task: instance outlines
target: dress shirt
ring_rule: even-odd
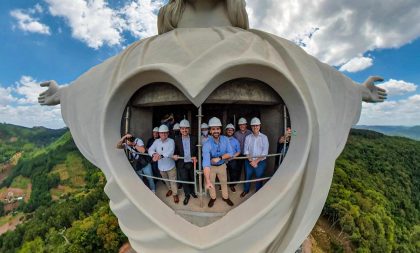
[[[238,140],[240,144],[241,154],[244,154],[244,145],[246,136],[251,135],[249,134],[253,134],[251,133],[253,132],[248,129],[245,129],[247,130],[243,133],[239,130],[235,132],[234,137]]]
[[[158,167],[160,171],[167,171],[173,169],[175,166],[175,162],[172,157],[174,153],[175,148],[175,144],[173,139],[169,138],[167,138],[163,143],[161,139],[156,139],[152,145],[149,149],[148,152],[151,157],[154,153],[158,153],[158,154],[163,156],[163,158],[159,159],[158,162]]]
[[[263,156],[268,154],[269,146],[269,144],[267,136],[261,133],[261,132],[256,136],[253,134],[247,136],[245,140],[244,149],[244,155],[248,155],[252,157],[259,156]],[[257,158],[252,158],[252,160],[255,160],[259,158]],[[266,158],[265,157],[261,160],[265,160]]]
[[[225,154],[229,154],[232,157],[234,153],[232,148],[229,142],[229,139],[225,136],[221,135],[218,142],[215,141],[212,136],[210,136],[203,146],[203,168],[208,167],[212,165],[217,166],[224,164],[224,160],[220,160],[217,164],[211,164],[211,159],[214,158],[220,157]]]
[[[189,134],[187,137],[181,136],[183,146],[184,154],[184,162],[192,162],[191,155],[190,138]]]
[[[233,150],[233,152],[234,154],[238,152],[241,153],[240,144],[238,140],[232,136],[230,137],[228,137],[230,144]]]

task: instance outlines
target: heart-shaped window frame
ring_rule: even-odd
[[[141,69],[132,74],[113,90],[107,107],[105,111],[104,121],[100,130],[104,145],[102,149],[104,156],[104,161],[110,170],[107,176],[108,181],[105,191],[111,199],[111,208],[117,216],[121,227],[125,234],[132,240],[148,240],[149,246],[154,239],[158,245],[160,238],[167,234],[179,241],[198,249],[206,249],[228,241],[239,235],[244,238],[248,236],[250,241],[253,233],[246,233],[250,230],[257,229],[264,231],[266,235],[263,240],[272,241],[285,227],[286,223],[296,210],[291,209],[296,202],[309,152],[312,135],[312,129],[308,105],[297,84],[283,74],[267,65],[251,64],[243,64],[225,68],[201,85],[194,86],[184,80],[178,80],[173,76],[160,69]],[[153,194],[138,178],[123,153],[115,150],[115,140],[120,139],[120,120],[128,101],[137,90],[150,83],[157,82],[165,82],[170,83],[176,87],[196,106],[201,105],[214,90],[227,81],[239,78],[250,78],[262,81],[275,90],[284,101],[288,107],[293,129],[298,133],[306,133],[294,137],[294,141],[290,145],[287,156],[275,174],[258,193],[254,194],[251,198],[232,210],[219,220],[205,227],[199,227],[192,224],[175,214],[173,210],[158,199]],[[284,214],[280,216],[272,216],[279,213]],[[156,225],[161,230],[156,230]],[[271,211],[276,208],[276,212]]]

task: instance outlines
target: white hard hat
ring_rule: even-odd
[[[179,127],[190,127],[190,124],[188,120],[184,119],[182,120],[181,121],[179,125]]]
[[[157,127],[155,127],[155,129],[154,127],[152,131],[155,132],[159,132],[159,128]]]
[[[231,129],[235,130],[235,126],[234,128],[233,124],[229,124],[224,128],[227,129]]]
[[[180,125],[181,124],[178,123],[174,124],[173,129],[174,130],[179,130],[180,129]]]
[[[238,121],[238,125],[245,124],[247,124],[247,120],[245,118],[241,117]]]
[[[209,127],[221,127],[222,125],[221,120],[216,117],[214,117],[210,119],[209,122]]]
[[[201,125],[201,129],[208,129],[209,127],[206,123],[202,123]]]
[[[252,117],[251,124],[252,125],[261,125],[261,122],[259,118],[255,117],[253,119]]]
[[[165,125],[161,125],[159,128],[159,133],[164,132],[169,132],[169,130],[167,126]]]

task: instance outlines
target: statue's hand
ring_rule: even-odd
[[[362,95],[362,100],[366,102],[376,103],[377,102],[382,102],[387,98],[387,94],[386,90],[375,85],[375,82],[382,82],[384,79],[382,77],[376,76],[370,76],[362,85],[363,92]]]
[[[55,105],[60,104],[60,93],[59,91],[60,89],[57,83],[53,80],[49,81],[47,81],[40,84],[41,87],[48,87],[48,89],[40,94],[38,98],[38,102],[42,105]]]

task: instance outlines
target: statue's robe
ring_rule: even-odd
[[[246,30],[230,27],[212,28],[181,28],[136,42],[119,54],[92,68],[68,86],[61,90],[62,115],[78,147],[84,156],[103,171],[107,179],[105,191],[110,198],[110,206],[118,218],[121,227],[135,249],[142,252],[293,252],[310,232],[320,214],[328,193],[332,178],[335,160],[344,148],[351,126],[358,121],[361,109],[361,91],[354,82],[336,70],[312,57],[292,42],[258,30]],[[255,78],[265,82],[281,95],[289,109],[293,129],[297,131],[282,167],[262,189],[248,200],[216,222],[200,229],[178,216],[146,188],[135,175],[123,153],[115,148],[115,143],[120,137],[121,118],[126,104],[135,91],[144,85],[154,82],[168,82],[178,87],[193,104],[200,106],[211,92],[224,82],[239,77]]]

